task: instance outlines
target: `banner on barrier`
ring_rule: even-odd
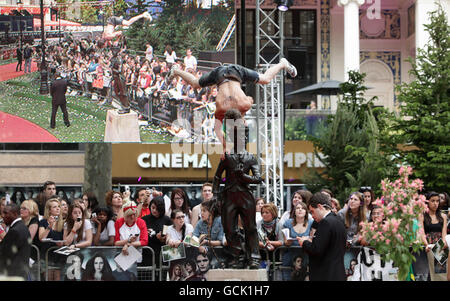
[[[398,268],[394,267],[392,261],[386,262],[382,260],[380,255],[373,250],[363,247],[357,257],[353,275],[348,278],[349,281],[397,281]]]
[[[200,252],[198,247],[185,247],[185,258],[174,260],[170,262],[168,277],[170,281],[204,281],[208,280],[205,275],[210,269],[215,269],[222,268],[221,263],[226,262],[227,256],[223,248],[216,248],[213,250],[209,247],[206,254]]]
[[[119,265],[113,259],[121,253],[121,248],[85,248],[66,256],[64,260],[58,261],[62,263],[61,270],[63,271],[61,280],[66,281],[132,281],[137,280],[137,266],[135,262],[130,268],[125,271],[121,269]]]

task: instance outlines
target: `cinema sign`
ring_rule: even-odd
[[[216,169],[220,161],[220,155],[216,153],[207,153],[205,145],[194,145],[190,151],[184,152],[174,152],[170,144],[113,144],[113,161],[112,172],[113,178],[119,179],[123,182],[124,179],[136,179],[140,177],[150,180],[159,181],[192,181],[205,180],[206,177],[212,180]],[[308,169],[319,169],[324,167],[320,161],[314,153],[313,144],[307,141],[288,141],[285,143],[284,162],[284,179],[299,181]]]

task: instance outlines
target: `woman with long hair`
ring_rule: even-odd
[[[86,267],[82,276],[82,281],[114,281],[115,279],[113,276],[112,270],[109,264],[107,259],[101,252],[97,253],[87,262]]]
[[[297,190],[292,196],[291,201],[291,205],[290,210],[285,211],[280,219],[280,224],[283,225],[289,218],[293,218],[295,209],[297,205],[301,202],[307,203],[303,201],[303,200],[299,190]]]
[[[88,247],[92,245],[92,226],[89,220],[84,218],[84,211],[81,205],[77,204],[72,204],[69,208],[68,215],[65,226],[64,233],[64,240],[66,245],[72,246],[76,248],[83,248]]]
[[[93,224],[93,246],[113,246],[114,242],[115,232],[115,223],[112,219],[112,210],[108,207],[97,207],[94,211],[92,215],[92,219],[91,220]]]
[[[362,187],[360,191],[363,195],[364,203],[367,215],[370,215],[371,209],[372,211],[374,204],[372,203],[376,200],[375,199],[374,193],[371,187]]]
[[[304,236],[310,236],[311,228],[313,220],[308,219],[308,209],[305,203],[299,202],[295,208],[294,212],[294,216],[288,220],[283,224],[283,228],[288,229],[290,238],[293,239]],[[297,248],[290,248],[284,253],[283,257],[283,261],[282,265],[286,267],[291,267],[292,259],[297,256],[301,255],[303,260],[307,255],[303,253],[301,249]],[[299,247],[299,242],[296,240],[288,240],[285,238],[284,242],[285,246],[289,247],[293,246],[295,247]],[[291,275],[290,271],[286,269],[287,270],[283,270],[283,280],[290,280]]]
[[[143,217],[142,218],[146,224],[148,232],[148,246],[154,250],[155,254],[155,258],[158,259],[161,251],[161,247],[165,244],[166,240],[166,235],[162,233],[165,225],[169,226],[173,224],[169,217],[165,215],[165,204],[163,196],[158,196],[153,198],[150,202],[150,214]],[[155,260],[158,266],[159,264],[159,260]],[[144,261],[146,258],[144,255]],[[145,249],[144,254],[145,256]]]
[[[185,223],[185,213],[179,209],[174,209],[171,214],[171,218],[174,225],[169,226],[167,236],[166,243],[172,247],[177,248],[187,235],[191,236],[194,230],[191,224]]]
[[[212,205],[213,205],[212,201],[203,201],[201,204],[201,220],[197,224],[193,232],[193,236],[199,238],[203,234],[207,236],[200,243],[199,252],[203,253],[207,252],[204,246],[212,246],[210,247],[221,246],[224,242],[224,232],[220,216],[213,211]]]
[[[440,211],[439,205],[440,201],[439,194],[435,192],[430,192],[427,196],[427,201],[428,211],[424,212],[423,217],[423,226],[428,244],[435,244],[441,237],[444,241],[445,245],[447,245],[445,239],[447,235],[447,216]],[[427,253],[431,248],[427,245],[426,249]]]
[[[348,245],[352,245],[356,241],[357,236],[361,229],[360,223],[367,221],[366,211],[362,194],[358,192],[354,192],[349,196],[348,206],[345,207],[338,212],[338,216],[342,219],[345,225],[346,229],[347,237],[347,241]]]
[[[175,51],[174,51],[170,45],[166,45],[164,53],[165,59],[168,65],[169,69],[171,68],[172,64],[174,64],[177,58]]]
[[[183,189],[179,188],[176,188],[172,191],[171,195],[170,200],[171,198],[171,204],[170,208],[166,214],[166,215],[170,216],[172,211],[176,209],[178,209],[182,211],[185,215],[185,221],[187,224],[191,224],[191,217],[192,213],[189,207],[189,199],[186,193]]]
[[[63,220],[66,220],[68,215],[68,209],[70,204],[68,200],[64,199],[60,199],[61,212],[62,214]]]
[[[89,191],[82,193],[82,199],[86,206],[86,218],[91,218],[91,215],[94,210],[98,207],[98,201],[96,196],[93,192]]]
[[[30,233],[32,244],[39,246],[39,235],[36,235],[39,229],[39,210],[36,202],[32,200],[24,200],[20,206],[20,215],[24,223],[27,227]]]
[[[61,247],[63,243],[64,221],[62,215],[60,201],[56,198],[51,198],[45,203],[43,219],[39,223],[39,239],[41,243],[40,254],[41,255],[42,271],[45,271],[46,267],[45,268],[46,255],[49,248],[56,246]],[[58,262],[56,264],[57,258],[54,252],[49,252],[48,256],[49,262],[49,266],[54,268],[48,270],[48,281],[60,281],[60,270]],[[50,239],[57,242],[46,241],[46,239]]]
[[[105,197],[106,205],[111,208],[111,209],[113,213],[113,220],[116,221],[124,216],[122,206],[124,205],[123,198],[122,194],[120,192],[111,190],[106,193]]]

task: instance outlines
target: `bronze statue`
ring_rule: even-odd
[[[255,200],[248,184],[258,184],[262,181],[257,160],[254,155],[246,151],[247,133],[245,133],[246,126],[244,125],[244,121],[239,111],[235,109],[230,109],[225,114],[225,125],[230,124],[234,124],[225,130],[226,138],[227,150],[216,171],[213,184],[213,190],[214,196],[219,196],[216,201],[221,209],[221,218],[227,242],[227,249],[232,258],[228,265],[232,268],[244,268],[247,266],[251,269],[258,269],[260,265],[260,258],[256,225],[256,207]],[[219,188],[223,171],[226,171],[225,187],[220,194]],[[244,230],[245,247],[242,243],[242,236],[238,228],[239,216]],[[248,175],[251,169],[252,176]]]

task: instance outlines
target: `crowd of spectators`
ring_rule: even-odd
[[[106,193],[105,200],[106,206],[101,206],[96,196],[91,192],[86,192],[72,201],[60,198],[56,193],[56,184],[48,180],[44,185],[41,192],[36,199],[19,199],[15,200],[20,207],[21,218],[29,230],[32,244],[40,248],[41,260],[49,248],[55,246],[66,246],[78,248],[85,248],[91,246],[122,246],[122,252],[126,253],[129,246],[151,246],[158,259],[163,245],[178,247],[187,235],[197,237],[207,237],[201,241],[199,251],[207,255],[208,247],[225,246],[226,242],[220,216],[213,205],[212,184],[204,183],[201,192],[202,196],[200,202],[193,202],[183,188],[176,188],[166,195],[159,191],[143,187],[138,189],[133,199],[128,188],[123,193],[111,190]],[[302,189],[293,193],[291,200],[292,205],[279,219],[279,209],[272,203],[266,203],[260,198],[256,200],[259,215],[257,225],[260,248],[265,249],[271,258],[276,249],[282,247],[287,248],[282,257],[282,280],[308,280],[308,256],[302,252],[297,237],[313,237],[317,226],[309,211],[308,203],[313,193]],[[351,253],[352,247],[367,245],[361,233],[360,222],[384,219],[382,207],[375,205],[375,200],[372,190],[366,186],[359,191],[352,193],[344,203],[343,208],[339,210],[339,202],[334,197],[331,191],[324,189],[320,192],[337,201],[332,210],[341,219],[346,228],[348,253]],[[447,235],[449,199],[448,194],[431,192],[427,196],[428,209],[418,222],[418,227],[424,229],[424,236],[419,238],[426,248],[424,252],[430,252],[428,245]],[[348,258],[347,276],[351,276],[354,270],[356,255]],[[57,268],[49,269],[49,280],[61,279]],[[0,241],[4,237],[9,228],[3,223],[0,229]],[[6,200],[1,198],[0,209],[2,215]],[[50,264],[58,259],[50,252],[49,257]],[[143,264],[150,264],[144,252]]]
[[[202,139],[216,140],[213,129],[214,119],[214,110],[209,103],[214,103],[217,93],[217,87],[211,87],[195,89],[189,85],[181,78],[174,79],[170,82],[165,79],[172,65],[177,64],[183,69],[199,78],[208,68],[199,69],[197,65],[197,59],[192,54],[192,48],[187,48],[185,57],[180,59],[168,44],[163,55],[157,55],[153,52],[153,48],[150,44],[146,44],[146,51],[137,56],[134,51],[129,51],[125,43],[116,47],[120,47],[118,54],[120,61],[120,71],[121,77],[126,86],[127,95],[134,108],[139,111],[139,119],[150,119],[148,103],[152,108],[152,119],[167,127],[177,119],[184,119],[189,121],[192,129],[194,120],[202,125]],[[95,39],[85,38],[78,40],[69,38],[60,43],[56,42],[48,47],[46,51],[46,59],[51,74],[59,71],[62,77],[69,80],[69,88],[68,93],[73,96],[87,96],[100,105],[110,104],[114,95],[112,71],[113,47],[105,47]],[[169,127],[173,132],[178,133],[181,129]],[[175,115],[170,107],[177,107]],[[40,60],[38,51],[35,60]],[[157,113],[161,113],[158,117]]]

